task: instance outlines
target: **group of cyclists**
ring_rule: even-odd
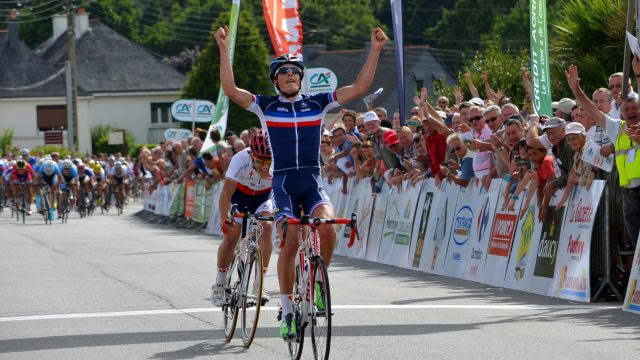
[[[112,155],[103,160],[72,158],[68,156],[61,158],[59,153],[55,152],[45,155],[39,159],[30,155],[29,149],[22,149],[18,158],[12,159],[0,158],[0,209],[9,206],[17,212],[23,211],[27,216],[32,214],[31,204],[35,201],[38,213],[45,211],[44,200],[39,197],[40,191],[45,186],[49,188],[47,199],[51,209],[57,209],[60,204],[68,204],[72,207],[78,205],[84,209],[101,207],[107,212],[112,202],[111,198],[116,198],[122,207],[125,203],[128,195],[131,191],[137,177],[134,172],[132,164],[123,157],[117,159]],[[20,187],[24,188],[25,201],[19,201]],[[58,217],[63,215],[58,211]],[[83,200],[84,204],[77,203]]]

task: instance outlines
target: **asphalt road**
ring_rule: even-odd
[[[265,285],[271,290],[272,300],[262,312],[257,337],[250,349],[245,349],[238,337],[227,344],[223,339],[222,314],[209,303],[209,289],[215,277],[215,261],[219,238],[192,231],[145,223],[133,216],[134,205],[123,216],[109,215],[80,219],[74,214],[67,224],[45,225],[40,216],[31,216],[25,225],[10,218],[6,211],[0,215],[0,359],[284,359],[288,357],[285,344],[278,336],[276,314],[278,294],[275,267],[270,267]],[[581,304],[396,268],[337,256],[330,270],[334,313],[331,359],[480,359],[637,358],[640,354],[640,316],[624,313],[618,304]],[[274,266],[278,258],[275,254],[271,260]],[[303,358],[312,358],[308,350]]]

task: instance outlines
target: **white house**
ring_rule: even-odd
[[[177,127],[170,113],[171,103],[179,98],[181,89],[186,80],[185,76],[142,47],[115,32],[97,20],[89,21],[89,15],[80,10],[75,19],[78,98],[78,145],[81,152],[91,152],[90,130],[97,125],[113,125],[133,134],[137,143],[159,142],[166,127]],[[14,143],[22,148],[44,144],[44,130],[64,129],[66,141],[66,92],[64,67],[67,60],[67,43],[65,34],[67,25],[66,15],[53,16],[53,36],[33,51],[19,41],[17,23],[10,23],[8,31],[0,33],[0,129],[15,127]]]

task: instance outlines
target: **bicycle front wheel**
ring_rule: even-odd
[[[243,289],[242,309],[241,314],[242,314],[241,327],[243,343],[245,347],[249,347],[253,341],[257,328],[262,301],[263,279],[263,260],[260,248],[256,248],[252,253],[245,269],[245,278],[243,282],[245,289]]]
[[[296,338],[287,342],[288,352],[289,350],[290,359],[295,360],[299,360],[302,354],[304,342],[304,337],[305,325],[302,324],[303,313],[305,306],[303,306],[303,296],[302,290],[304,287],[304,280],[299,266],[296,263],[295,281],[293,291],[293,299],[292,303],[294,319],[296,324],[297,332]]]
[[[234,258],[228,269],[227,277],[227,281],[225,285],[225,303],[222,307],[225,339],[228,343],[232,339],[235,332],[239,310],[238,307],[238,289],[241,279],[237,269],[239,262],[236,257]]]
[[[331,340],[331,329],[332,321],[331,302],[329,280],[326,266],[320,257],[317,257],[312,260],[312,273],[314,277],[313,287],[310,289],[312,302],[311,313],[311,337],[314,356],[314,359],[318,360],[322,359],[327,360],[329,356]]]

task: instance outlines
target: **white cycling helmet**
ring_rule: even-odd
[[[72,169],[74,164],[73,163],[70,159],[67,159],[62,162],[62,168],[65,169]]]
[[[44,165],[43,171],[45,175],[50,176],[52,176],[53,175],[55,171],[54,164],[52,161],[47,161]]]
[[[115,164],[115,168],[120,168],[124,165],[119,161],[116,161]]]

